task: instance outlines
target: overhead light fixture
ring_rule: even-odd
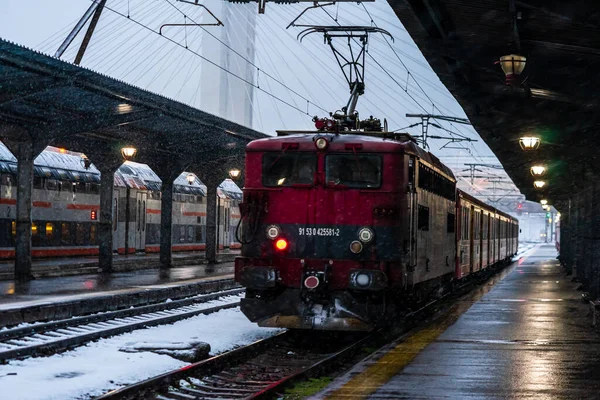
[[[239,169],[232,169],[229,171],[229,175],[231,179],[236,179],[240,176],[241,172]]]
[[[542,180],[537,180],[535,181],[534,182],[534,186],[536,189],[540,189],[544,187],[546,184],[546,182]]]
[[[518,86],[520,83],[519,76],[523,71],[525,67],[526,63],[526,57],[519,55],[514,54],[510,54],[501,57],[495,64],[500,64],[506,78],[505,83],[508,86]]]
[[[547,204],[543,204],[545,205],[542,205],[542,209],[545,210],[549,210],[549,206]]]
[[[548,204],[548,200],[544,199],[543,199],[539,202],[543,205],[547,205]]]
[[[133,147],[127,146],[128,147],[124,147],[121,149],[121,153],[124,159],[128,161],[132,159],[135,155],[137,153],[137,149]]]
[[[196,178],[196,176],[192,173],[188,173],[186,177],[187,180],[189,185],[191,185],[195,182]]]
[[[546,167],[541,165],[535,165],[530,168],[531,175],[536,177],[540,177],[544,175],[546,171]]]
[[[527,136],[525,137],[521,137],[519,140],[520,147],[525,151],[527,151],[536,150],[540,145],[541,141],[539,137]]]

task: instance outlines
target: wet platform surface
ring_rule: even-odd
[[[324,398],[423,399],[600,399],[600,337],[592,328],[588,305],[582,303],[581,294],[556,260],[556,251],[552,245],[542,245],[508,268],[508,274],[488,292],[472,302],[461,300],[448,315],[437,320],[389,347],[384,354],[376,355],[336,381],[317,397]]]
[[[203,264],[179,267],[174,267],[168,270],[150,269],[144,269],[127,272],[114,272],[108,275],[100,274],[89,274],[37,279],[29,282],[20,284],[13,281],[0,281],[0,310],[8,308],[20,307],[64,301],[69,301],[92,296],[103,296],[109,294],[118,294],[199,282],[205,280],[233,278],[233,262],[226,262],[210,266]]]

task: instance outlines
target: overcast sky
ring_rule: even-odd
[[[200,87],[203,83],[201,71],[207,64],[199,54],[219,64],[215,51],[203,47],[203,37],[210,33],[217,36],[228,35],[230,42],[248,40],[234,27],[247,19],[247,9],[256,10],[257,4],[231,4],[216,0],[207,0],[203,2],[218,17],[227,14],[226,27],[186,28],[170,28],[163,37],[152,31],[166,23],[201,22],[206,14],[201,8],[170,0],[109,0],[83,62],[83,66],[201,109]],[[229,58],[240,70],[246,67],[263,91],[247,88],[246,94],[254,106],[253,129],[274,135],[276,129],[303,129],[312,128],[311,115],[327,116],[325,111],[336,111],[346,104],[349,94],[348,86],[330,50],[319,35],[310,36],[301,43],[295,38],[301,28],[284,29],[306,6],[300,5],[280,5],[267,3],[266,14],[256,16],[255,63],[261,72],[227,49],[216,53]],[[419,121],[405,118],[406,113],[430,113],[466,117],[462,109],[434,73],[385,0],[372,3],[341,3],[327,8],[329,15],[322,10],[310,10],[298,23],[335,26],[335,17],[341,25],[371,25],[369,13],[376,25],[389,31],[396,41],[387,43],[381,35],[373,35],[369,41],[369,55],[366,60],[366,90],[356,106],[362,118],[372,115],[387,120],[391,130],[405,127]],[[91,0],[0,0],[0,37],[52,55],[75,23],[91,4]],[[471,126],[442,123],[447,129],[480,141],[458,145],[466,149],[440,148],[448,141],[430,140],[430,150],[459,175],[466,175],[464,163],[499,163]],[[492,188],[490,183],[480,179],[472,186],[463,180],[461,186],[476,194]],[[82,34],[62,57],[66,61],[73,61]],[[430,134],[449,136],[448,132],[430,128]],[[493,174],[506,179],[504,170],[488,170]],[[421,132],[418,126],[404,130],[416,135]],[[497,187],[509,189],[515,185],[500,183]],[[219,76],[215,67],[215,80]],[[130,19],[118,14],[129,15]]]

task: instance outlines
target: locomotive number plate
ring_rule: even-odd
[[[341,231],[337,228],[308,228],[300,227],[299,230],[299,235],[302,236],[339,236],[340,232]]]

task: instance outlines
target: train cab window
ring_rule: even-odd
[[[54,237],[54,227],[53,223],[47,222],[49,223],[46,223],[45,231],[46,235],[46,239],[49,241],[52,241]]]
[[[326,168],[326,181],[328,184],[341,185],[353,188],[377,188],[381,186],[382,170],[382,156],[374,155],[340,154],[326,155],[325,170]]]
[[[313,153],[304,153],[296,152],[294,153],[265,153],[262,160],[263,174],[262,179],[263,185],[268,187],[291,186],[296,184],[305,185],[310,185],[314,184],[315,174],[317,163],[317,156]]]
[[[94,183],[88,183],[88,192],[92,194],[99,194],[99,185]]]
[[[418,208],[418,229],[424,231],[429,231],[429,207],[427,207],[419,205]]]
[[[196,199],[197,203],[202,204],[203,200],[203,197],[200,195],[199,195],[195,197],[197,198]]]
[[[455,215],[451,213],[448,213],[447,216],[447,233],[454,233],[455,231]]]
[[[79,193],[86,193],[87,191],[86,184],[83,182],[73,183],[73,191]]]
[[[58,190],[58,184],[56,180],[52,179],[47,179],[46,182],[46,189],[51,190]]]

